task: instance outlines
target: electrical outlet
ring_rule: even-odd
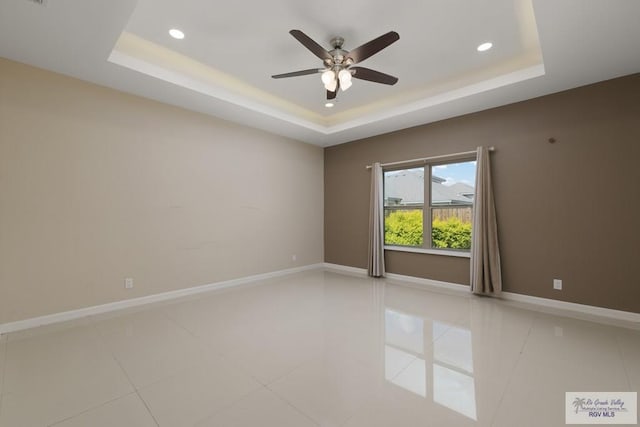
[[[562,280],[560,279],[553,279],[553,288],[556,290],[562,290]]]
[[[124,283],[125,290],[126,289],[132,289],[133,287],[133,278],[125,278]]]
[[[297,255],[293,254],[292,257],[292,261],[296,261],[297,259]]]

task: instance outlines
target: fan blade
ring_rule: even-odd
[[[391,31],[352,50],[347,54],[347,58],[351,58],[354,63],[359,63],[372,56],[393,43],[399,39],[399,35],[396,31]]]
[[[349,69],[354,71],[353,77],[364,80],[390,85],[394,85],[398,80],[398,78],[381,72],[366,68],[362,67],[352,67]]]
[[[310,69],[293,72],[275,75],[270,76],[275,79],[300,76],[314,74],[320,73],[324,71],[324,69],[323,69],[313,68],[315,69]]]
[[[323,48],[317,43],[304,33],[302,31],[293,29],[289,33],[316,56],[323,60],[330,60],[331,56],[328,51]]]

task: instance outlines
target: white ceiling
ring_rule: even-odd
[[[400,0],[394,1],[366,0],[306,2],[298,0],[278,0],[245,2],[145,0],[45,0],[44,7],[29,0],[0,0],[0,56],[171,104],[212,115],[324,147],[526,99],[640,71],[640,24],[640,0]],[[331,37],[344,36],[347,51],[393,29],[400,34],[400,40],[361,64],[400,78],[394,87],[356,79],[349,91],[339,93],[334,109],[324,108],[325,92],[318,75],[275,80],[270,75],[322,66],[321,61],[287,33],[298,28],[329,50]],[[174,27],[186,32],[185,40],[172,40],[167,31]],[[495,47],[486,53],[476,52],[476,45],[490,40]]]

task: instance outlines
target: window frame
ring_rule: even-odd
[[[383,167],[383,202],[385,198],[385,174],[388,172],[404,170],[423,167],[424,191],[424,199],[422,208],[423,232],[422,246],[415,246],[392,244],[384,244],[384,250],[388,250],[415,253],[423,253],[468,258],[470,257],[470,249],[440,248],[433,247],[432,225],[433,219],[433,206],[431,197],[433,180],[432,173],[435,166],[476,161],[478,155],[474,154],[453,155],[444,159],[440,158],[431,161],[427,160],[418,162],[410,162],[399,164],[394,164],[393,167]],[[386,221],[386,212],[388,209],[383,203],[383,210],[385,213],[383,221]],[[472,211],[475,206],[475,197],[471,206]],[[416,207],[407,207],[405,210],[416,209]]]

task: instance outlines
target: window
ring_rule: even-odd
[[[453,162],[428,164],[424,166],[384,171],[384,213],[385,245],[412,247],[428,249],[440,249],[469,251],[471,244],[471,227],[476,161],[469,159]]]

